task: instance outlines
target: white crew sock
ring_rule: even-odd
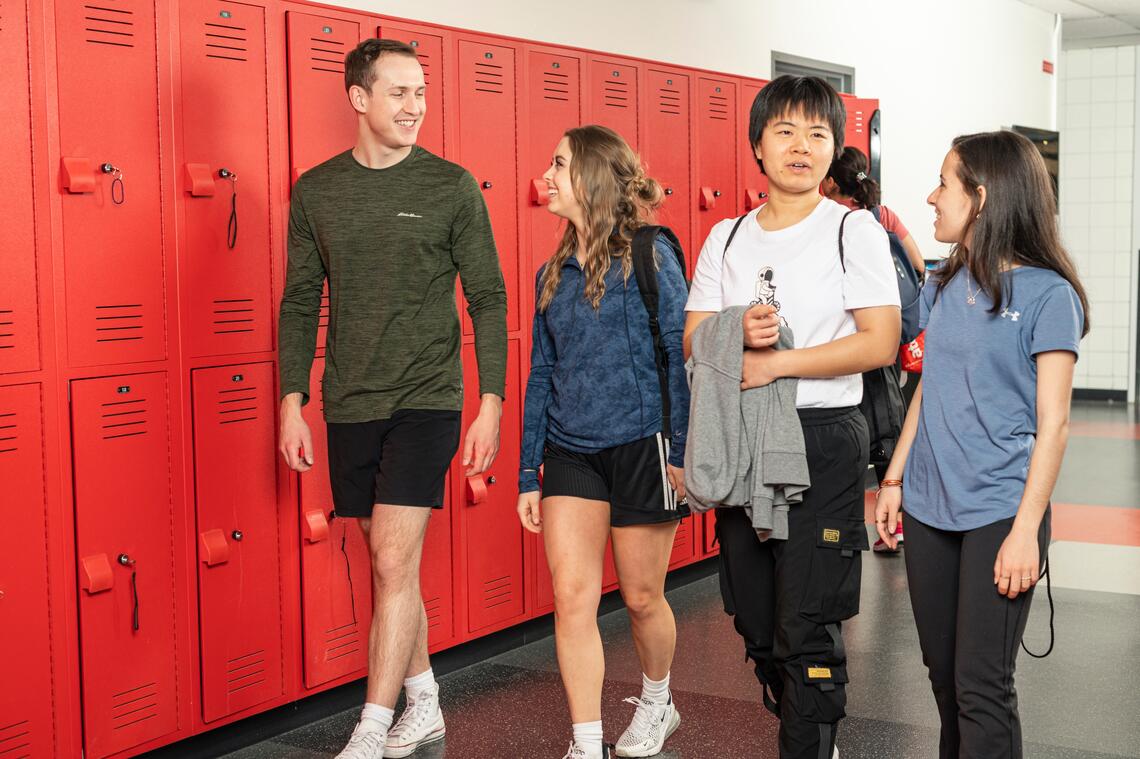
[[[425,691],[433,687],[436,683],[434,677],[433,671],[430,667],[425,671],[417,675],[404,679],[404,685],[405,693],[408,701],[414,701]]]
[[[670,675],[668,672],[663,679],[656,682],[643,673],[643,687],[641,697],[643,701],[647,700],[659,704],[664,704],[668,702],[670,697]]]
[[[573,738],[576,744],[585,750],[587,759],[602,759],[603,753],[603,737],[602,722],[600,721],[572,724],[573,732]]]
[[[361,714],[361,723],[371,722],[375,725],[368,725],[370,729],[387,733],[391,727],[394,717],[394,710],[372,703],[366,703]]]

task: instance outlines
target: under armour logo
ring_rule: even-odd
[[[1020,311],[1011,311],[1007,308],[1000,313],[1001,318],[1009,318],[1014,322],[1018,321],[1020,315]]]
[[[423,216],[412,213],[399,212],[397,215],[399,217],[423,218]]]

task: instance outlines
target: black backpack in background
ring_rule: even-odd
[[[870,434],[870,463],[880,473],[889,463],[900,436],[906,412],[906,408],[899,381],[900,377],[897,367],[891,365],[863,372],[863,397],[859,408],[867,422]],[[848,211],[840,221],[838,246],[841,266],[846,273],[844,251],[843,230],[847,217],[855,211]]]
[[[684,254],[681,244],[672,230],[665,226],[649,225],[636,229],[632,242],[632,261],[637,283],[647,312],[662,400],[662,434],[666,440],[671,439],[670,421],[671,417],[671,407],[668,383],[668,357],[664,350],[658,317],[659,309],[659,287],[655,257],[655,242],[658,235],[663,236],[670,245],[688,285]]]

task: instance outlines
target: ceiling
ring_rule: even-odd
[[[1062,16],[1062,44],[1064,48],[1135,44],[1140,44],[1140,0],[1021,0],[1024,4]]]

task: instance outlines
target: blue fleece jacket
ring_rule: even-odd
[[[542,462],[545,441],[575,452],[594,452],[644,439],[661,431],[662,404],[648,317],[634,274],[625,282],[620,261],[615,259],[605,277],[606,291],[596,311],[586,299],[584,273],[573,255],[563,265],[560,283],[548,308],[534,313],[531,366],[525,400],[519,483],[520,493],[539,490],[537,471]],[[668,242],[659,236],[655,243],[659,289],[659,322],[668,365],[671,411],[669,464],[683,466],[690,400],[682,348],[687,287],[681,270]],[[536,304],[545,265],[536,278]]]

